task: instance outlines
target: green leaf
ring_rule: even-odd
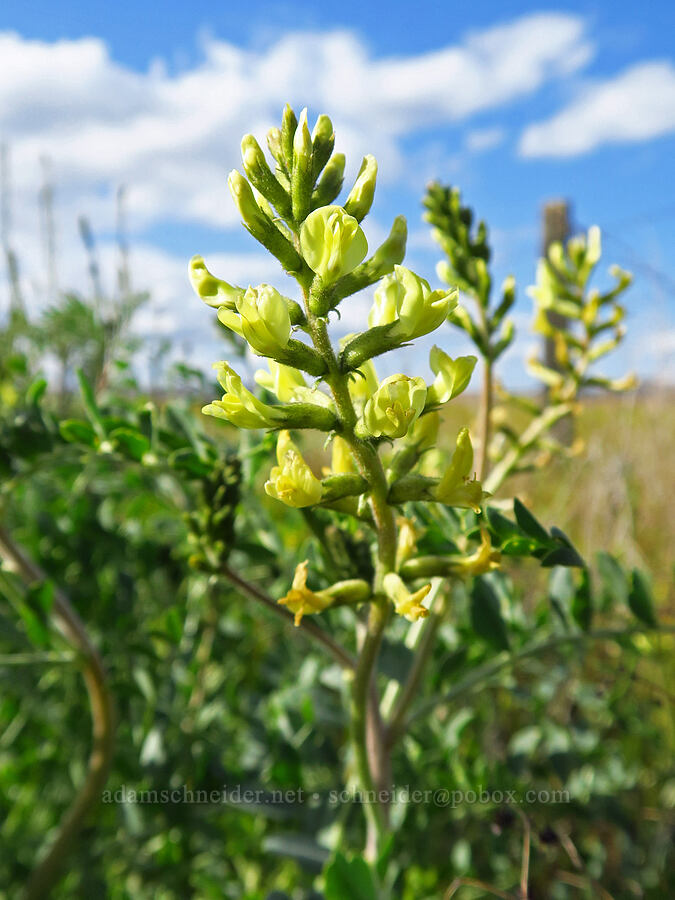
[[[541,546],[535,541],[526,537],[515,537],[506,541],[500,548],[501,553],[508,556],[530,556]]]
[[[30,385],[26,393],[26,399],[29,404],[37,406],[47,390],[47,380],[41,377],[37,377]]]
[[[517,524],[504,516],[493,507],[487,507],[487,515],[489,526],[497,538],[501,541],[507,541],[510,537],[522,536],[522,533]]]
[[[608,610],[617,603],[627,603],[629,590],[628,580],[626,575],[619,563],[615,558],[605,551],[601,551],[596,554],[596,563],[601,585],[601,605],[604,610]]]
[[[86,446],[93,447],[96,440],[96,434],[93,428],[88,422],[81,420],[70,419],[59,422],[59,430],[62,437],[67,442],[72,443],[85,444]]]
[[[325,885],[324,890],[325,900],[376,900],[377,894],[371,869],[362,857],[354,857],[350,860],[338,852],[325,871]]]
[[[513,503],[514,513],[518,524],[523,531],[531,537],[543,543],[550,543],[550,537],[548,533],[528,509],[516,498]]]
[[[593,612],[593,607],[590,575],[588,569],[584,568],[581,572],[581,582],[576,590],[572,601],[571,612],[575,621],[583,631],[589,631],[592,622]]]
[[[631,576],[631,585],[628,597],[628,604],[635,617],[649,626],[657,627],[658,625],[653,606],[651,591],[645,576],[637,569],[633,569]]]
[[[120,449],[135,460],[139,462],[150,449],[150,442],[142,433],[129,427],[122,427],[114,429],[110,434],[110,439],[114,441]]]
[[[482,578],[478,577],[475,581],[472,590],[470,611],[472,627],[478,635],[500,650],[509,650],[509,640],[506,628],[502,616],[498,597],[491,585]]]
[[[573,547],[569,547],[564,545],[556,548],[545,554],[541,560],[542,567],[564,566],[579,567],[584,567],[584,561]]]

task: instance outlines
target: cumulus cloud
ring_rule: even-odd
[[[633,66],[612,79],[586,87],[570,105],[549,119],[529,126],[522,135],[519,148],[521,155],[527,157],[569,157],[589,152],[604,144],[642,141],[675,132],[675,66],[667,61],[656,61]]]
[[[465,142],[466,149],[470,152],[478,153],[486,151],[494,148],[502,143],[505,137],[505,133],[504,129],[497,127],[489,128],[472,130],[466,135]]]
[[[77,215],[86,214],[99,234],[101,264],[108,286],[114,284],[115,248],[112,239],[116,188],[126,185],[128,225],[140,235],[154,225],[198,225],[226,229],[238,228],[238,215],[226,188],[227,171],[240,163],[239,144],[242,134],[251,130],[261,142],[287,100],[298,108],[307,104],[312,115],[327,110],[335,123],[339,149],[347,153],[349,178],[356,174],[363,153],[375,153],[380,166],[380,190],[384,196],[395,181],[408,183],[414,170],[420,191],[427,176],[424,141],[413,151],[407,138],[416,131],[460,122],[530,95],[546,83],[581,68],[594,52],[581,16],[542,12],[468,34],[457,42],[423,54],[377,58],[357,33],[349,31],[287,33],[263,49],[250,49],[212,38],[204,40],[200,61],[176,72],[160,61],[139,72],[113,61],[105,42],[96,37],[48,42],[25,39],[16,33],[0,33],[0,138],[11,150],[12,243],[18,252],[31,309],[45,304],[44,254],[37,227],[36,193],[42,179],[40,159],[49,157],[55,185],[59,284],[86,287],[86,264],[77,233]],[[134,285],[151,289],[153,301],[139,317],[140,328],[190,335],[198,326],[186,277],[186,261],[137,237],[132,240]],[[222,277],[243,283],[279,279],[278,267],[252,244],[250,253],[233,253],[207,260]],[[374,246],[385,235],[389,223],[371,222],[367,235]],[[473,133],[475,147],[496,136]]]
[[[59,183],[96,198],[109,183],[128,183],[131,216],[139,224],[167,218],[223,226],[235,222],[233,207],[214,187],[239,160],[238,141],[244,131],[253,131],[261,140],[287,99],[316,111],[329,110],[334,119],[341,145],[356,168],[364,151],[377,154],[384,180],[396,178],[404,165],[398,139],[418,128],[456,121],[531,93],[551,78],[562,76],[586,63],[592,51],[580,17],[546,12],[467,35],[463,42],[415,56],[376,59],[355,33],[344,31],[286,34],[265,50],[251,50],[212,38],[204,43],[203,60],[190,69],[173,74],[155,63],[148,72],[135,72],[113,61],[104,42],[95,38],[49,43],[27,40],[13,33],[0,34],[0,133],[22,163],[15,171],[16,189],[34,189],[40,155],[51,156]]]

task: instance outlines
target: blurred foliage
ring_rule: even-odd
[[[312,520],[265,497],[261,489],[273,445],[269,436],[237,436],[225,425],[203,422],[188,390],[196,375],[185,366],[174,371],[175,395],[169,400],[143,393],[133,380],[127,329],[132,307],[113,326],[97,313],[97,304],[70,295],[33,325],[16,311],[0,332],[0,509],[3,525],[45,572],[45,582],[26,586],[6,566],[0,570],[0,799],[1,823],[0,898],[16,897],[83,780],[91,740],[88,708],[76,658],[49,622],[49,595],[54,584],[65,590],[103,654],[116,706],[118,729],[107,802],[98,805],[69,858],[55,897],[158,898],[372,898],[369,870],[348,851],[363,841],[360,804],[339,801],[344,784],[352,786],[342,674],[306,636],[246,599],[222,574],[226,564],[275,599],[287,590],[297,560],[306,558],[329,585],[336,566],[349,578],[369,567],[357,526],[349,529],[330,510],[318,510]],[[531,830],[530,897],[601,896],[659,898],[673,895],[672,811],[675,800],[672,637],[632,630],[651,623],[656,608],[671,615],[672,504],[654,481],[672,430],[672,411],[654,397],[592,401],[579,420],[588,448],[583,456],[556,459],[545,478],[517,475],[514,492],[535,504],[541,524],[521,505],[495,507],[488,521],[493,541],[507,558],[503,569],[452,590],[452,616],[441,625],[410,730],[395,753],[396,790],[433,792],[423,802],[396,802],[389,871],[395,895],[408,900],[440,898],[455,878],[476,878],[512,892],[519,881],[525,822]],[[442,509],[424,521],[423,554],[478,530],[476,514]],[[398,619],[387,634],[378,676],[382,684],[403,682],[410,667],[409,624]],[[322,616],[331,635],[353,650],[353,613],[338,607]],[[62,383],[51,393],[39,371],[39,358],[48,345],[64,365]],[[563,526],[590,565],[580,571],[557,566],[551,552],[576,552],[551,523]],[[170,802],[173,790],[219,794],[215,802]],[[476,803],[453,801],[452,791],[476,792]],[[589,632],[626,632],[616,639],[591,640]],[[569,802],[544,802],[555,792],[569,792]],[[550,567],[538,568],[520,558],[533,554]],[[435,695],[449,698],[443,707],[424,703]],[[509,790],[522,802],[505,802]]]

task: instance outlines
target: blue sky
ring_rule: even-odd
[[[268,280],[289,289],[239,225],[226,188],[226,172],[238,163],[238,139],[249,129],[261,138],[280,112],[283,99],[333,116],[339,148],[347,151],[353,175],[366,151],[379,157],[380,180],[368,236],[375,244],[399,211],[409,217],[411,266],[433,282],[438,255],[421,220],[420,200],[425,182],[434,177],[460,186],[465,198],[492,227],[497,278],[513,271],[520,288],[515,318],[522,337],[506,366],[506,379],[517,384],[520,359],[533,341],[527,332],[530,305],[524,289],[531,280],[538,250],[540,205],[550,196],[570,199],[579,228],[598,223],[605,231],[603,266],[615,261],[634,271],[637,281],[628,298],[630,337],[611,374],[633,367],[646,377],[674,377],[668,366],[675,350],[675,92],[675,13],[670,3],[450,3],[230,4],[27,2],[9,1],[0,10],[0,138],[10,146],[13,193],[13,232],[34,309],[41,303],[43,262],[34,197],[40,182],[39,156],[48,155],[56,187],[60,287],[87,287],[74,224],[80,211],[89,215],[99,236],[103,266],[113,267],[114,189],[127,185],[135,282],[151,287],[154,299],[139,327],[175,336],[200,362],[214,358],[209,313],[193,304],[183,271],[188,256],[200,251],[223,278],[244,283]],[[347,318],[355,324],[367,306],[365,299]],[[450,350],[462,348],[461,339],[448,333]]]

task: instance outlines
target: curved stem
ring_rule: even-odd
[[[92,719],[92,746],[86,778],[72,804],[62,820],[56,837],[47,853],[29,878],[24,895],[27,900],[36,900],[47,896],[59,880],[59,873],[88,813],[97,802],[107,778],[113,753],[115,727],[112,701],[100,655],[90,639],[83,623],[65,595],[56,590],[52,611],[55,622],[64,636],[80,656],[83,676],[88,694]],[[44,573],[12,540],[6,531],[0,526],[0,554],[27,585],[46,579]]]

